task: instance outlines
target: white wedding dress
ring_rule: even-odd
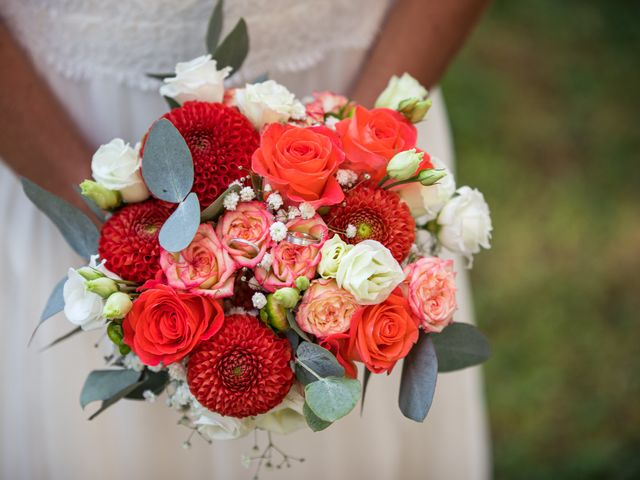
[[[0,164],[0,380],[0,478],[9,480],[34,479],[248,479],[254,474],[241,466],[241,453],[251,454],[252,437],[209,445],[195,437],[190,450],[179,448],[189,432],[176,424],[178,416],[161,401],[151,404],[123,400],[89,423],[79,405],[79,391],[88,372],[102,366],[101,352],[92,345],[98,339],[94,334],[79,335],[41,354],[37,348],[72,328],[60,314],[42,327],[31,349],[26,345],[51,288],[70,267],[81,264],[52,225],[24,196],[17,180],[4,164]],[[30,54],[36,66],[89,141],[96,146],[118,136],[134,144],[166,107],[157,92],[158,83],[145,77],[145,72],[169,72],[177,61],[190,59],[203,53],[205,28],[214,0],[3,0],[1,12],[12,33]],[[484,479],[490,476],[489,445],[479,368],[440,376],[432,410],[423,425],[406,420],[396,407],[400,366],[389,376],[372,376],[362,417],[356,411],[320,434],[304,430],[276,440],[289,454],[306,457],[306,462],[275,472],[263,472],[263,478],[348,479]],[[387,10],[387,0],[226,0],[225,30],[229,30],[241,15],[247,19],[251,41],[251,53],[236,83],[267,73],[301,95],[320,89],[347,92]],[[445,110],[439,91],[433,92],[434,107],[419,129],[421,146],[449,163],[453,158]],[[468,284],[458,261],[460,290],[456,321],[473,321]]]

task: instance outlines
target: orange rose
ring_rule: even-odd
[[[387,163],[396,153],[416,147],[417,129],[404,116],[397,111],[385,108],[377,108],[370,110],[357,106],[352,117],[343,120],[336,125],[336,130],[342,140],[347,160],[341,168],[347,168],[359,173],[369,173],[376,182],[385,176]]]
[[[418,320],[413,316],[409,305],[398,288],[382,303],[368,306],[358,311],[352,318],[348,351],[348,356],[354,360],[363,362],[370,371],[374,373],[390,372],[397,361],[405,357],[418,339]]]
[[[264,177],[273,188],[278,191],[293,204],[308,203],[316,208],[339,203],[344,199],[344,194],[334,175],[344,159],[344,154],[340,148],[340,140],[334,132],[325,127],[310,127],[302,128],[289,125],[271,124],[262,132],[260,148],[254,152],[252,159],[252,168],[254,172]]]

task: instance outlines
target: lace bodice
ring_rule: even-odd
[[[145,72],[171,72],[176,62],[190,59],[205,53],[204,39],[208,20],[216,0],[2,0],[1,12],[10,29],[31,55],[39,68],[52,67],[68,77],[81,78],[108,77],[140,89],[157,88],[157,82],[146,77]],[[248,24],[251,46],[248,58],[235,81],[250,80],[266,73],[299,71],[313,66],[332,50],[348,48],[367,48],[373,39],[385,12],[388,0],[226,0],[224,31],[229,31],[240,17],[244,17]]]

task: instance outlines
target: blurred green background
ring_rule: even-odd
[[[541,479],[640,478],[640,212],[640,142],[637,117],[640,100],[640,2],[610,1],[495,1],[443,81],[457,147],[459,183],[476,186],[483,191],[491,207],[494,224],[493,250],[478,256],[472,273],[479,326],[490,336],[495,352],[485,369],[496,479]]]

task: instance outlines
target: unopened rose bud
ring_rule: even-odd
[[[116,292],[109,296],[103,309],[103,316],[108,319],[116,319],[123,318],[132,308],[133,304],[128,294],[121,292]]]
[[[295,284],[298,289],[298,290],[303,291],[307,290],[309,288],[310,284],[308,277],[304,276],[300,276],[295,280]]]
[[[389,177],[398,181],[406,180],[412,177],[418,168],[424,156],[424,152],[417,152],[415,148],[397,153],[389,162],[386,170]]]
[[[286,287],[278,290],[273,294],[275,299],[285,308],[294,308],[297,304],[300,298],[300,292],[296,288]]]
[[[404,115],[411,123],[418,123],[423,119],[431,107],[432,103],[431,99],[422,100],[418,98],[405,99],[399,104],[398,111]]]
[[[418,177],[418,181],[424,186],[429,186],[434,184],[446,176],[446,172],[444,170],[432,169],[427,169],[420,172]]]
[[[96,269],[86,266],[80,268],[76,270],[78,274],[79,274],[86,280],[94,280],[105,276],[104,274]]]
[[[100,208],[104,210],[111,210],[116,208],[121,205],[122,201],[121,195],[118,191],[110,190],[96,182],[89,180],[85,180],[80,184],[81,194],[90,199]]]
[[[113,280],[107,277],[102,277],[92,280],[90,280],[85,283],[87,290],[97,294],[104,298],[107,298],[111,295],[119,291],[117,283]]]

